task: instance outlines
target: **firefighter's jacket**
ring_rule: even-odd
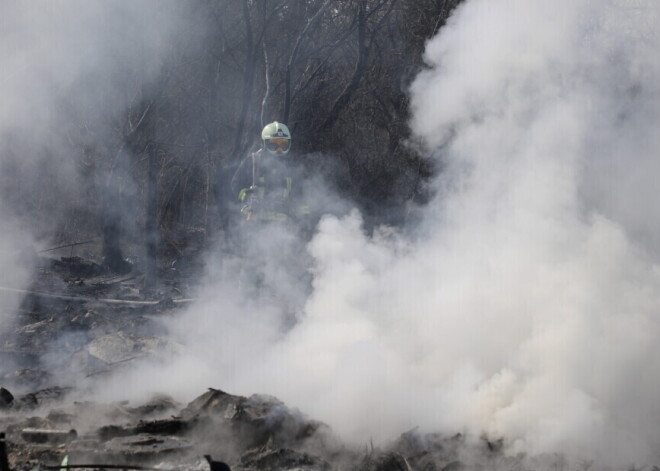
[[[261,150],[252,154],[241,163],[232,180],[232,188],[240,188],[236,195],[241,207],[241,212],[244,219],[255,221],[276,221],[280,222],[295,221],[309,214],[309,208],[301,202],[301,196],[300,185],[294,179],[294,173],[288,164],[290,156],[273,156]]]

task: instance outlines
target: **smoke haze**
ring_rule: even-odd
[[[412,85],[413,130],[446,169],[434,183],[437,192],[414,239],[384,229],[365,235],[359,213],[323,217],[307,252],[311,258],[312,289],[292,328],[281,330],[286,309],[276,304],[249,307],[230,287],[231,271],[216,279],[176,330],[198,356],[185,365],[207,365],[200,383],[188,372],[191,387],[206,386],[214,377],[217,385],[235,393],[268,392],[328,423],[343,436],[362,442],[389,439],[411,427],[505,438],[509,452],[562,452],[620,464],[653,459],[659,439],[657,395],[660,366],[654,347],[658,334],[659,289],[657,232],[658,210],[652,193],[657,168],[658,68],[655,2],[572,1],[548,2],[472,0],[460,7],[442,32],[427,45],[427,68]],[[271,266],[288,267],[287,256]]]
[[[98,188],[108,187],[108,173],[114,173],[121,189],[114,192],[140,197],[132,182],[131,171],[120,157],[123,141],[121,115],[129,105],[137,105],[159,73],[165,53],[171,48],[173,36],[182,23],[178,16],[180,9],[174,2],[143,2],[118,1],[114,2],[93,1],[25,2],[9,0],[2,3],[0,63],[0,216],[3,222],[0,232],[0,260],[3,268],[2,287],[25,288],[33,266],[35,249],[48,247],[63,236],[80,231],[95,231],[98,221],[92,216],[103,197],[95,193],[94,183],[103,182]],[[19,300],[3,295],[2,312],[12,312]],[[0,316],[0,334],[10,328],[11,318]],[[121,211],[129,211],[132,205],[122,205]]]
[[[443,172],[432,184],[437,196],[423,211],[423,223],[403,234],[385,227],[366,234],[361,215],[324,191],[315,194],[315,207],[340,208],[322,218],[308,246],[286,228],[253,235],[248,245],[259,266],[247,268],[239,255],[217,250],[195,304],[170,324],[172,336],[184,346],[185,354],[125,374],[100,388],[106,398],[145,393],[145,387],[187,397],[211,385],[235,394],[268,393],[328,424],[345,438],[361,443],[388,440],[409,429],[504,437],[508,452],[561,452],[615,463],[654,462],[660,437],[659,415],[660,358],[655,354],[660,298],[658,207],[655,203],[660,95],[657,18],[660,7],[652,1],[570,0],[528,2],[524,0],[467,0],[426,48],[427,68],[412,85],[412,129],[431,157],[442,161]],[[39,186],[21,166],[57,161],[52,178],[71,199],[79,198],[67,183],[78,179],[66,142],[60,128],[62,115],[52,111],[56,100],[86,77],[104,77],[118,69],[114,54],[127,53],[123,67],[164,51],[163,31],[176,32],[175,13],[154,24],[147,20],[143,2],[113,2],[102,22],[96,15],[100,2],[58,2],[43,26],[32,4],[14,2],[2,23],[21,40],[0,43],[9,65],[4,67],[0,135],[32,157],[15,161],[19,153],[3,151],[2,168],[18,168],[28,189]],[[89,99],[106,109],[127,105],[119,83],[101,98],[92,92]],[[30,35],[31,30],[76,31],[75,42],[86,46],[73,54],[68,34]],[[4,226],[0,244],[13,246],[17,229]],[[140,34],[146,51],[131,49],[132,34]],[[158,60],[140,71],[148,78],[158,74]],[[254,274],[267,289],[257,295],[252,288]],[[2,188],[14,198],[21,188],[7,184]],[[50,27],[53,16],[63,23]]]

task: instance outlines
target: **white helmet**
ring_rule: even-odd
[[[268,153],[275,155],[284,155],[289,152],[291,145],[291,135],[287,126],[284,124],[274,121],[263,128],[262,133],[262,139],[264,143],[264,147]]]

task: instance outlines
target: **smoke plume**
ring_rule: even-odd
[[[467,0],[425,51],[428,67],[412,85],[412,129],[431,157],[442,161],[443,172],[432,182],[436,197],[423,211],[423,223],[402,234],[385,226],[367,235],[358,211],[323,215],[309,245],[286,227],[248,235],[239,254],[218,250],[194,306],[170,323],[173,337],[183,345],[186,353],[123,376],[101,388],[104,394],[121,396],[153,388],[188,397],[211,385],[235,394],[269,393],[325,422],[343,436],[361,443],[388,440],[411,428],[505,439],[508,452],[560,452],[614,463],[653,462],[660,438],[659,413],[660,359],[654,354],[660,302],[660,244],[654,178],[658,173],[659,70],[657,20],[660,7],[652,1],[578,0]],[[10,3],[3,25],[19,39],[0,43],[5,58],[0,126],[3,172],[10,168],[33,188],[40,186],[30,177],[50,161],[55,182],[77,180],[55,98],[85,89],[89,111],[99,99],[104,109],[126,107],[125,80],[99,95],[83,84],[132,70],[142,57],[157,57],[164,47],[163,31],[139,2],[104,2],[103,21],[98,15],[99,2],[64,2],[38,13],[32,3]],[[313,185],[314,208],[344,207]],[[157,61],[140,70],[140,78],[156,77]],[[127,47],[135,33],[145,49]],[[2,185],[8,195],[20,194],[18,186]],[[5,225],[0,242],[16,238]]]
[[[439,181],[440,197],[436,200],[427,227],[438,253],[439,274],[437,316],[452,316],[462,327],[448,329],[449,336],[471,345],[453,358],[459,363],[468,361],[478,374],[470,407],[475,426],[511,440],[513,449],[532,452],[561,451],[595,454],[616,450],[617,459],[649,458],[657,444],[657,409],[652,398],[660,377],[652,346],[657,335],[658,277],[658,210],[651,196],[657,165],[659,103],[656,18],[659,10],[653,2],[488,2],[473,1],[459,10],[443,33],[428,45],[426,58],[430,66],[413,85],[414,129],[446,161],[447,171]],[[452,358],[452,348],[442,354]]]
[[[660,113],[656,21],[659,7],[654,2],[589,1],[529,2],[521,0],[472,0],[464,3],[426,49],[427,68],[412,85],[413,129],[433,157],[442,160],[444,170],[434,183],[436,193],[414,238],[383,227],[367,236],[359,213],[323,217],[305,254],[310,257],[311,287],[292,324],[284,321],[293,309],[282,304],[287,287],[259,303],[241,291],[237,266],[215,274],[198,302],[175,328],[191,355],[178,363],[192,388],[214,384],[235,393],[267,392],[326,422],[345,437],[364,442],[390,439],[410,427],[504,438],[508,452],[560,452],[614,463],[653,460],[659,434],[656,392],[660,384],[660,362],[654,352],[659,331],[658,210],[654,197]],[[282,231],[261,254],[269,276],[295,283],[297,242]],[[227,268],[232,263],[225,257],[217,263]]]

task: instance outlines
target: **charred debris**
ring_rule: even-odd
[[[36,471],[77,469],[196,470],[329,470],[333,469],[384,470],[453,470],[466,468],[460,452],[468,446],[463,436],[423,435],[414,431],[406,433],[382,450],[366,443],[356,446],[342,443],[325,424],[307,417],[271,396],[256,394],[246,398],[211,388],[188,404],[181,404],[164,393],[141,404],[92,402],[87,400],[80,376],[94,381],[128,366],[136,360],[174,355],[180,346],[168,339],[162,318],[173,315],[189,301],[186,283],[191,281],[188,273],[170,268],[162,272],[158,290],[151,288],[137,269],[119,276],[89,259],[71,255],[66,257],[41,259],[29,290],[4,292],[0,295],[20,295],[22,299],[15,324],[0,341],[0,471]],[[503,458],[490,442],[481,441],[476,447],[487,460]]]
[[[273,397],[263,395],[235,396],[216,389],[211,389],[183,407],[166,396],[159,396],[140,406],[132,407],[125,403],[103,404],[77,401],[63,407],[63,402],[50,399],[29,410],[36,415],[20,414],[10,408],[2,413],[6,436],[0,441],[0,462],[2,471],[88,469],[163,470],[198,470],[225,471],[229,469],[256,470],[315,470],[350,469],[369,471],[444,470],[451,471],[481,467],[461,462],[461,453],[467,446],[463,436],[423,435],[413,431],[404,434],[385,449],[376,449],[372,446],[353,448],[342,444],[325,424],[310,419]],[[491,451],[484,445],[475,448],[482,462],[516,462]]]

